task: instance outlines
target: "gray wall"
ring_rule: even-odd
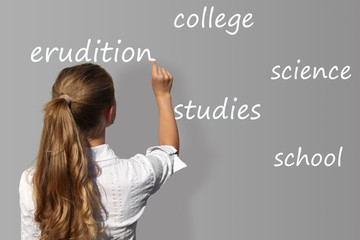
[[[77,63],[51,57],[49,61],[31,62],[31,53],[35,47],[60,47],[77,50],[86,46],[87,40],[107,42],[121,52],[127,47],[148,48],[160,66],[166,67],[174,76],[173,93],[173,106],[191,103],[213,110],[228,98],[227,112],[233,104],[237,109],[244,104],[262,106],[257,109],[261,117],[255,120],[247,119],[177,119],[181,144],[180,157],[189,166],[174,175],[157,194],[151,197],[146,210],[139,222],[137,234],[139,239],[242,239],[247,240],[360,239],[359,148],[359,44],[359,1],[195,1],[38,1],[5,0],[0,3],[1,41],[1,133],[2,165],[1,186],[3,193],[1,212],[2,239],[20,239],[20,216],[18,202],[18,185],[21,172],[35,159],[39,144],[42,122],[42,107],[50,98],[51,87],[60,69]],[[157,110],[150,83],[150,61],[144,58],[140,61],[97,62],[110,72],[115,81],[118,112],[116,124],[107,130],[107,141],[120,157],[127,158],[139,153],[145,153],[146,148],[157,144]],[[214,6],[214,17],[223,12],[227,21],[236,13],[244,15],[252,12],[254,24],[249,28],[240,27],[234,36],[224,30],[234,31],[234,27],[214,28],[174,28],[173,21],[180,12],[187,16],[195,12],[201,17],[204,6]],[[272,70],[275,65],[323,67],[328,71],[332,66],[351,66],[351,76],[348,80],[319,78],[304,80],[271,80]],[[342,145],[341,166],[308,166],[304,162],[299,166],[276,166],[275,155],[281,152],[297,156],[299,148],[311,156],[319,152],[324,158],[329,152],[338,155]]]

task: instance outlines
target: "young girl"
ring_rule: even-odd
[[[137,221],[144,211],[148,198],[158,190],[174,172],[186,166],[177,156],[179,149],[179,139],[177,126],[173,112],[170,93],[173,80],[172,75],[164,68],[158,66],[154,60],[151,67],[152,85],[159,112],[159,126],[158,130],[159,146],[150,147],[146,151],[146,155],[137,154],[129,159],[118,158],[108,144],[105,143],[105,128],[114,123],[116,112],[116,105],[113,82],[111,76],[99,65],[87,63],[63,69],[59,74],[52,88],[52,100],[45,105],[44,112],[44,123],[36,166],[23,171],[19,185],[21,216],[21,239],[61,240],[66,239],[136,239],[136,227]]]

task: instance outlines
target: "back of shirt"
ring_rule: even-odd
[[[137,154],[129,159],[122,159],[118,158],[108,144],[104,144],[87,149],[88,157],[94,159],[100,168],[101,173],[94,182],[100,193],[99,197],[103,207],[102,215],[100,219],[107,228],[101,239],[136,239],[136,227],[137,221],[144,212],[148,198],[157,191],[167,180],[172,174],[186,166],[176,154],[176,149],[168,145],[156,146],[148,148],[145,155],[141,154]],[[40,238],[33,235],[40,235],[40,231],[37,224],[34,220],[34,216],[35,208],[32,199],[32,186],[31,181],[33,173],[33,169],[28,169],[22,173],[19,187],[20,195],[21,221],[21,239],[31,240]]]

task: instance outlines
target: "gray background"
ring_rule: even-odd
[[[261,103],[259,120],[178,120],[181,145],[180,158],[188,164],[187,168],[175,174],[158,193],[150,198],[145,212],[138,224],[137,239],[270,239],[274,240],[305,239],[360,239],[359,146],[359,46],[359,1],[175,1],[14,1],[7,0],[0,3],[1,37],[1,135],[2,165],[1,184],[2,193],[1,216],[2,239],[20,239],[20,215],[18,203],[18,185],[21,173],[36,158],[42,126],[42,107],[50,98],[51,87],[60,69],[76,63],[62,63],[54,59],[50,62],[32,63],[29,55],[36,46],[53,46],[77,49],[84,46],[88,38],[114,44],[118,38],[122,40],[122,47],[149,48],[153,57],[173,74],[173,105],[187,104],[190,99],[197,105],[216,107],[223,103],[225,97],[238,98],[237,105]],[[150,61],[100,63],[114,78],[118,106],[118,117],[115,125],[107,129],[107,141],[120,157],[127,158],[139,153],[145,153],[146,148],[157,144],[157,110],[150,83]],[[215,6],[214,15],[224,11],[227,20],[235,13],[253,13],[254,25],[249,29],[241,29],[234,37],[227,34],[224,29],[174,28],[173,21],[178,13],[202,15],[203,6]],[[304,65],[329,67],[350,65],[352,77],[346,81],[322,79],[310,80],[270,80],[272,67],[279,64],[295,66],[298,58]],[[277,152],[296,153],[299,146],[308,154],[336,152],[343,146],[342,167],[323,167],[274,167]]]

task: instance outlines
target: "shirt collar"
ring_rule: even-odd
[[[93,160],[98,161],[108,160],[116,157],[115,153],[113,151],[108,144],[101,144],[103,145],[99,145],[91,147],[87,147],[87,152],[88,156],[92,158]]]

